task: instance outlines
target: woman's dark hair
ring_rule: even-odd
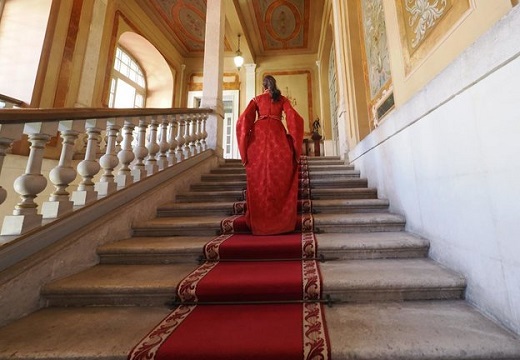
[[[266,75],[263,80],[263,88],[270,91],[271,97],[274,102],[275,102],[279,100],[281,95],[281,91],[277,88],[276,81],[274,77],[270,75]]]

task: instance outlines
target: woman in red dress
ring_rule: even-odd
[[[247,199],[246,222],[254,235],[268,235],[286,233],[295,230],[297,219],[298,180],[298,162],[301,152],[303,137],[303,120],[277,87],[275,78],[267,74],[263,81],[264,93],[255,97],[240,116],[237,123],[237,136],[240,154],[246,170],[247,180]],[[287,130],[282,122],[282,110],[285,114]]]

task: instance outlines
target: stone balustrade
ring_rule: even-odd
[[[11,192],[17,193],[20,199],[10,215],[5,216],[1,224],[0,235],[21,235],[42,225],[44,220],[57,219],[78,208],[87,205],[145,178],[196,155],[206,150],[206,121],[212,110],[208,109],[4,109],[0,111],[0,177],[5,158],[12,143],[27,135],[30,145],[25,171],[16,178],[11,189],[3,182],[4,187],[0,186],[0,206]],[[42,172],[44,151],[50,139],[58,134],[60,138],[61,153],[57,164],[46,177]],[[73,159],[76,154],[78,139],[85,139],[85,149],[80,162],[74,168]],[[39,203],[35,200],[46,187],[49,181],[55,189],[46,201]],[[81,180],[75,191],[69,192],[72,182],[79,176]]]

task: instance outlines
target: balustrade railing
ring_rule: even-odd
[[[206,121],[212,110],[207,109],[80,109],[0,109],[0,178],[6,155],[12,143],[26,134],[31,145],[24,172],[17,177],[12,187],[0,186],[0,206],[11,192],[16,192],[20,197],[11,214],[4,217],[0,231],[0,235],[20,235],[42,225],[43,219],[56,219],[72,211],[79,206],[86,205],[178,163],[206,150]],[[57,165],[46,176],[41,172],[46,144],[58,133],[61,139],[61,151]],[[82,159],[74,168],[73,163],[77,141],[86,138],[86,148]],[[52,183],[55,189],[46,201],[39,205],[35,198],[46,188],[48,182]],[[78,175],[82,178],[76,190],[70,192],[69,188]],[[104,142],[104,148],[99,147]]]

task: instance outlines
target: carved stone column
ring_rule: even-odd
[[[117,157],[122,165],[117,174],[116,181],[118,187],[125,187],[133,183],[133,178],[131,174],[130,164],[136,158],[132,150],[133,133],[135,125],[131,119],[125,119],[122,134],[123,138],[122,142],[121,149],[118,153]]]
[[[222,158],[223,152],[222,146],[223,124],[224,114],[222,89],[223,77],[224,51],[225,13],[225,0],[213,0],[207,2],[206,19],[205,45],[204,50],[204,64],[203,71],[204,75],[203,84],[203,94],[201,104],[201,108],[209,108],[215,111],[208,116],[206,131],[209,133],[206,140],[209,147],[216,150],[217,154]]]
[[[0,174],[1,176],[3,165],[4,159],[7,151],[10,147],[13,142],[21,137],[23,133],[23,124],[13,124],[5,125],[0,124]],[[0,186],[0,205],[4,202],[7,197],[7,191]]]
[[[170,144],[168,141],[168,115],[163,115],[165,116],[161,116],[159,138],[159,153],[157,161],[158,166],[159,170],[163,170],[168,167],[169,162],[167,153],[170,148]]]
[[[117,136],[121,128],[121,121],[116,119],[109,119],[107,123],[107,127],[106,131],[107,135],[107,142],[105,154],[99,160],[100,165],[103,170],[103,174],[99,182],[95,184],[95,189],[98,193],[99,196],[106,196],[117,191],[117,184],[115,180],[115,176],[113,174],[114,168],[119,164],[119,160],[116,154],[116,146]]]
[[[106,120],[100,120],[93,119],[87,120],[86,127],[86,131],[88,136],[87,143],[87,147],[84,160],[79,163],[77,167],[78,174],[80,174],[83,179],[79,185],[77,190],[73,192],[71,198],[75,206],[85,205],[97,200],[98,193],[95,189],[95,185],[92,179],[100,170],[100,165],[97,159],[97,155],[102,128],[105,128],[106,124]]]
[[[159,167],[157,161],[157,154],[160,150],[160,146],[157,142],[158,123],[154,115],[151,119],[149,127],[150,131],[149,132],[149,138],[148,143],[146,147],[148,152],[148,155],[145,162],[145,168],[147,175],[151,175],[159,171]]]
[[[185,159],[184,151],[184,147],[185,141],[184,134],[186,125],[185,120],[185,115],[177,115],[177,120],[179,124],[179,130],[177,138],[177,148],[176,152],[177,156],[177,161],[180,162]]]
[[[131,173],[134,179],[134,182],[139,181],[147,176],[144,160],[148,154],[148,150],[145,145],[147,124],[146,117],[140,117],[138,126],[137,145],[133,149],[136,161]]]
[[[31,145],[26,167],[25,173],[16,179],[14,183],[14,189],[21,196],[21,201],[16,205],[12,215],[4,217],[1,235],[19,235],[41,225],[43,216],[37,213],[37,205],[34,200],[40,192],[46,188],[47,182],[46,178],[41,173],[44,149],[45,145],[51,137],[51,134],[56,134],[58,125],[50,123],[30,123],[25,125],[24,129],[24,133],[28,134]]]
[[[77,173],[72,164],[72,160],[74,153],[74,148],[75,142],[78,137],[79,132],[71,129],[60,129],[62,140],[62,149],[58,165],[50,171],[49,176],[50,181],[55,185],[55,191],[49,196],[49,201],[42,203],[42,212],[43,218],[56,218],[73,210],[73,202],[69,199],[70,194],[67,190],[70,183],[75,180]]]
[[[167,119],[169,118],[170,127],[169,128],[169,137],[168,141],[169,145],[168,156],[168,162],[170,166],[178,162],[176,153],[178,144],[177,140],[178,136],[179,123],[178,122],[175,115],[169,117],[165,115],[164,118]]]

